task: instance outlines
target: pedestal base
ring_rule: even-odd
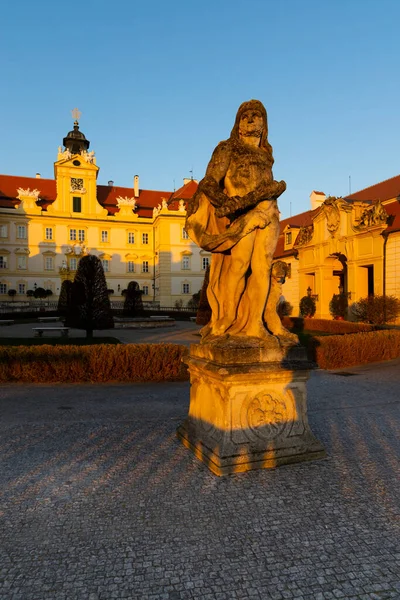
[[[215,475],[224,475],[262,468],[274,468],[281,465],[326,457],[324,447],[313,435],[308,424],[306,397],[306,383],[311,365],[307,361],[302,347],[281,347],[277,338],[272,337],[267,346],[252,338],[223,340],[214,344],[192,345],[188,362],[191,385],[189,416],[176,432],[179,438]]]

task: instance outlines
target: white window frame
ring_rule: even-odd
[[[78,229],[78,241],[81,242],[85,241],[85,230],[83,229]]]
[[[101,230],[101,243],[108,243],[109,241],[109,231],[107,230]]]
[[[185,228],[182,228],[182,239],[187,240],[189,240],[190,239],[188,234]]]
[[[185,254],[182,258],[181,265],[182,270],[190,270],[191,268],[191,261],[190,256],[186,255]]]
[[[0,269],[8,269],[8,256],[7,254],[4,254],[0,255]]]
[[[54,257],[52,256],[45,256],[44,259],[44,270],[47,271],[53,271],[54,269]]]
[[[76,241],[77,239],[77,230],[75,228],[71,228],[69,231],[69,240],[72,241]]]
[[[17,225],[17,239],[27,239],[27,225]]]
[[[53,239],[53,228],[51,227],[46,227],[45,230],[45,240],[50,241],[54,240]]]
[[[27,268],[27,256],[25,255],[17,255],[17,270],[26,270]]]
[[[102,264],[104,272],[106,273],[110,272],[110,260],[108,259],[101,259]]]
[[[188,295],[189,293],[190,295],[190,283],[185,283],[187,282],[183,283],[182,284],[182,294]]]
[[[128,232],[128,244],[134,244],[135,242],[135,233],[133,232]]]
[[[206,256],[207,257],[202,257],[202,270],[206,270],[210,263],[210,257]]]
[[[0,283],[0,294],[7,294],[7,284],[5,283]]]
[[[143,261],[142,262],[142,273],[149,273],[149,261],[145,260]]]
[[[5,239],[8,238],[8,224],[1,224],[0,227],[0,237],[1,239]]]
[[[149,295],[149,286],[147,285],[143,285],[142,289],[143,295]]]
[[[76,271],[77,269],[78,263],[78,259],[73,257],[72,256],[69,260],[69,267],[71,271]]]
[[[18,283],[18,295],[19,293],[21,295],[26,294],[26,284],[24,283]]]
[[[127,262],[127,271],[130,273],[135,273],[135,262],[132,260],[131,260]]]
[[[142,233],[142,244],[144,245],[148,245],[149,243],[149,234],[147,233]]]

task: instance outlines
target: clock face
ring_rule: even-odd
[[[83,179],[79,178],[71,178],[71,190],[74,191],[79,191],[83,189]]]

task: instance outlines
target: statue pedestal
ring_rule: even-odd
[[[224,475],[262,468],[273,468],[281,465],[325,457],[326,453],[322,445],[313,435],[308,424],[306,397],[306,384],[311,366],[306,359],[304,348],[297,346],[281,347],[277,338],[272,336],[264,345],[256,338],[227,338],[208,344],[192,345],[187,363],[189,367],[191,386],[189,416],[176,432],[179,438],[215,475]]]

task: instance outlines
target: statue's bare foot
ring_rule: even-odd
[[[218,319],[212,328],[213,335],[221,335],[225,333],[230,326],[231,324],[231,320],[226,317],[225,317]]]
[[[298,345],[299,343],[299,339],[297,335],[292,333],[287,330],[283,328],[282,329],[282,330],[278,332],[273,332],[273,333],[279,340],[282,344],[294,344]]]

